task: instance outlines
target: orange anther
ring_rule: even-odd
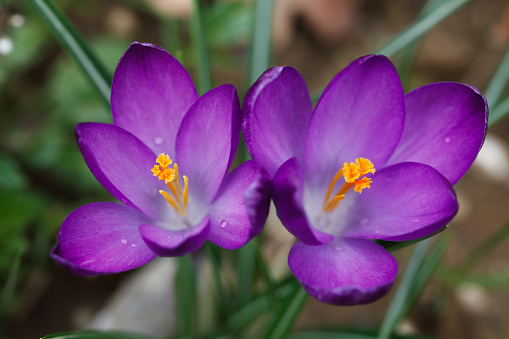
[[[354,191],[361,193],[363,189],[369,188],[372,181],[371,179],[363,176],[369,173],[375,173],[375,169],[373,164],[370,160],[363,158],[358,158],[353,162],[349,163],[345,162],[340,170],[337,172],[329,185],[324,201],[323,206],[323,211],[331,211],[338,207],[340,201],[344,199],[347,192],[353,187]],[[337,181],[342,175],[345,179],[345,183],[331,198],[331,194]]]

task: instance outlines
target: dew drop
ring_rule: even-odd
[[[369,219],[367,218],[363,218],[360,222],[361,226],[365,226],[369,224]]]
[[[445,143],[449,143],[450,141],[450,137],[447,137],[444,139]]]
[[[126,243],[127,245],[127,239],[121,239],[120,242],[125,245]]]
[[[220,227],[223,228],[225,228],[228,224],[228,222],[224,220],[220,223]]]
[[[158,145],[162,144],[163,140],[161,137],[157,137],[154,139],[154,143],[157,145]]]
[[[335,249],[337,252],[342,252],[344,250],[342,246],[336,246]]]
[[[379,230],[375,230],[375,234],[379,234],[381,232]]]
[[[132,247],[136,247],[136,244],[135,243],[131,243],[130,246]]]

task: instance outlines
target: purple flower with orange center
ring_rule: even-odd
[[[372,302],[389,292],[397,273],[397,263],[390,253],[373,240],[404,241],[426,237],[443,228],[457,212],[458,206],[453,186],[472,164],[482,145],[486,133],[488,109],[485,99],[476,89],[463,84],[447,82],[427,85],[404,95],[398,74],[390,61],[383,56],[369,55],[356,60],[335,76],[325,89],[314,110],[304,81],[298,72],[290,67],[275,67],[264,73],[247,93],[244,103],[243,129],[248,150],[253,159],[266,168],[273,181],[275,206],[282,224],[299,240],[292,248],[289,255],[290,269],[307,292],[320,301],[333,304],[352,305]]]
[[[181,256],[200,248],[206,240],[227,249],[238,249],[260,232],[267,217],[271,191],[270,179],[265,170],[252,161],[245,162],[228,174],[240,136],[240,106],[234,86],[224,85],[213,89],[199,97],[188,73],[176,59],[163,49],[150,44],[133,43],[119,61],[112,83],[111,104],[114,124],[88,123],[79,124],[76,128],[78,143],[88,167],[103,187],[122,203],[102,202],[85,205],[72,212],[63,223],[51,255],[60,265],[76,274],[88,276],[121,272],[143,265],[157,256]]]

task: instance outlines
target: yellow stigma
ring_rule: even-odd
[[[344,199],[347,192],[352,187],[355,192],[362,193],[362,190],[369,188],[372,181],[371,179],[363,176],[369,173],[375,173],[375,169],[373,164],[370,160],[363,158],[357,158],[355,162],[345,163],[343,165],[334,176],[329,186],[323,205],[323,210],[330,212],[337,208],[340,201]],[[341,177],[344,177],[345,183],[337,192],[334,196],[331,197],[332,192],[336,183]]]
[[[185,216],[188,199],[188,179],[185,175],[183,176],[184,184],[184,190],[182,191],[179,180],[178,166],[175,162],[172,169],[167,167],[172,164],[171,158],[163,153],[161,153],[156,159],[156,164],[152,169],[153,175],[158,177],[159,180],[164,180],[171,194],[161,189],[159,193],[163,196],[170,206],[176,210],[181,216]]]

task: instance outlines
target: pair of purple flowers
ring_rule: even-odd
[[[158,256],[181,256],[199,249],[206,240],[227,249],[238,249],[259,233],[265,222],[272,197],[282,223],[299,240],[288,254],[290,269],[308,293],[322,302],[349,305],[372,302],[388,292],[397,274],[397,265],[393,257],[372,239],[402,241],[425,237],[443,228],[457,212],[458,204],[452,187],[470,167],[482,145],[486,131],[488,110],[485,99],[472,87],[456,83],[437,83],[419,88],[405,95],[395,68],[386,57],[371,55],[357,59],[335,76],[326,88],[314,110],[302,76],[292,67],[275,67],[265,72],[246,94],[242,115],[235,88],[230,85],[220,86],[199,97],[188,73],[169,53],[154,45],[133,43],[120,60],[112,83],[111,104],[114,124],[84,123],[76,127],[79,147],[89,168],[101,184],[122,204],[107,202],[85,205],[72,212],[62,225],[51,255],[60,265],[74,273],[86,276],[121,272],[143,265]],[[239,139],[241,124],[251,158],[228,174]]]

